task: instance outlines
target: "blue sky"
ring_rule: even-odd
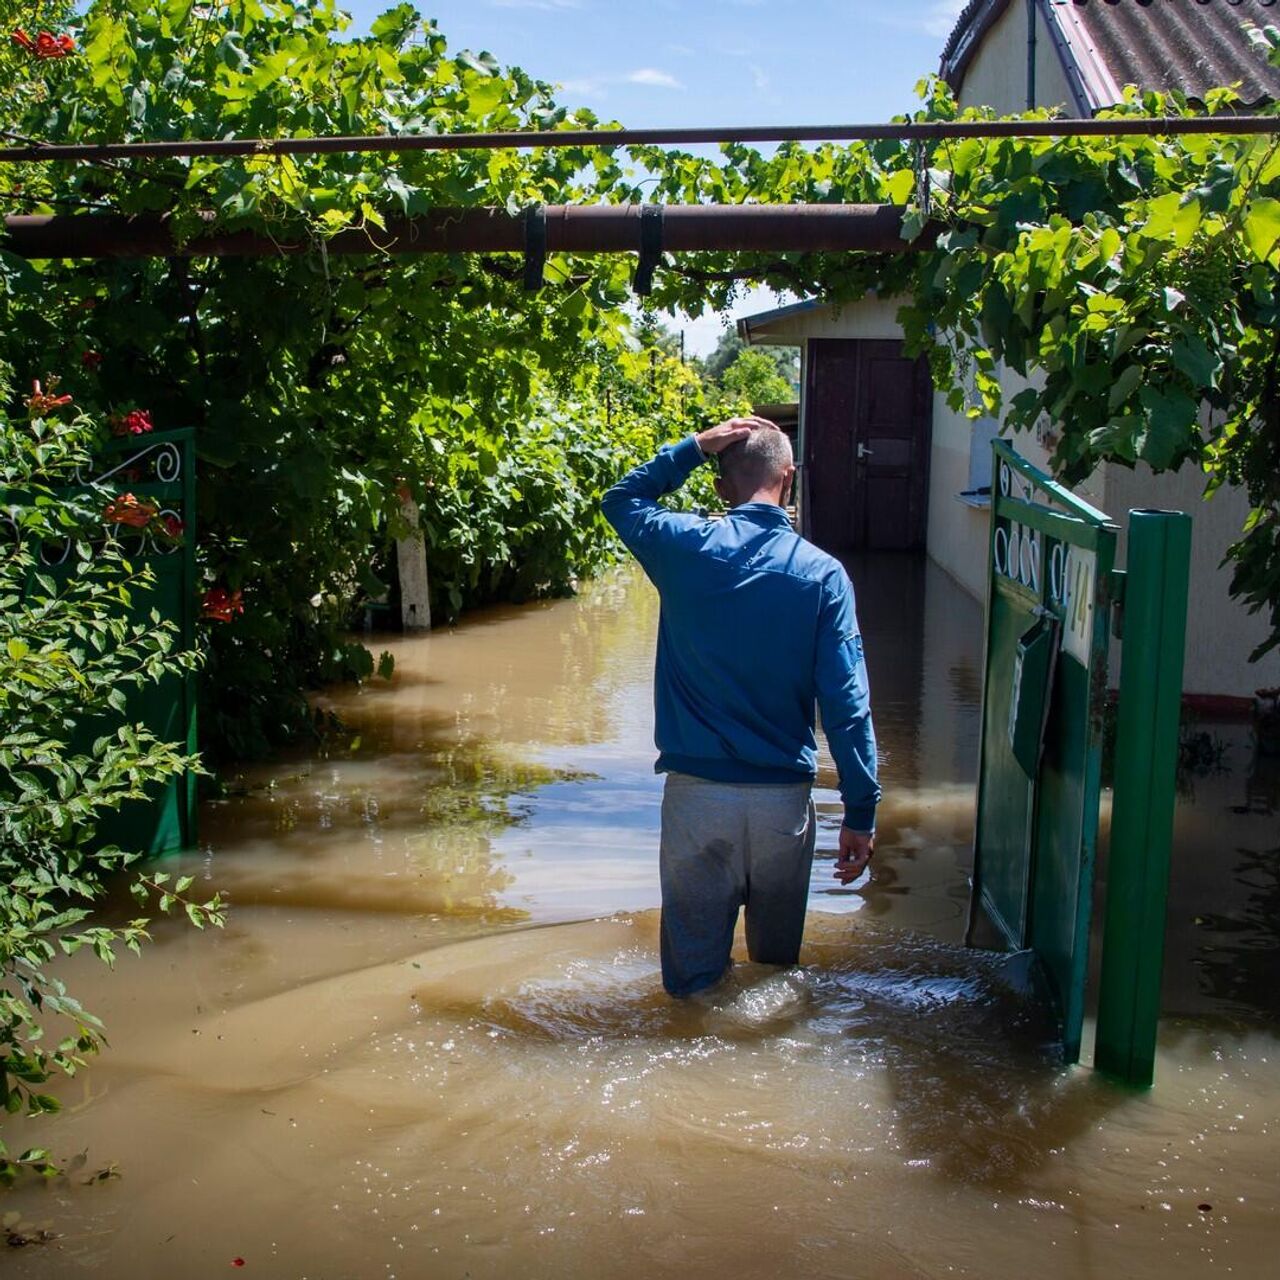
[[[633,127],[751,124],[809,124],[881,121],[915,106],[914,82],[936,69],[943,42],[965,0],[421,0],[419,11],[436,20],[453,49],[489,50],[503,65],[518,64],[533,76],[562,85],[558,100]],[[715,344],[723,320],[682,322],[691,351],[702,353]],[[390,4],[375,0],[348,0],[343,4],[361,29]],[[775,306],[773,295],[754,292],[735,309],[735,314]]]
[[[585,106],[630,126],[738,123],[815,123],[883,120],[914,105],[913,84],[937,67],[941,47],[964,0],[421,0],[419,11],[436,20],[453,48],[488,49],[504,64],[516,63],[535,76],[561,84],[564,103]],[[362,28],[387,5],[375,0],[350,0],[344,5]]]

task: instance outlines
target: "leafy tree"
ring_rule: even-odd
[[[986,408],[1015,430],[1028,430],[1044,419],[1062,425],[1052,466],[1069,483],[1080,481],[1102,462],[1146,463],[1156,472],[1191,464],[1204,470],[1209,494],[1224,482],[1244,484],[1253,507],[1240,539],[1231,549],[1234,594],[1270,616],[1272,632],[1254,657],[1280,643],[1280,423],[1277,271],[1280,250],[1280,138],[1234,136],[1152,139],[1028,141],[1011,151],[990,143],[953,149],[938,210],[949,225],[923,267],[904,320],[912,342],[928,353],[936,376],[955,388],[970,361]],[[1190,113],[1186,103],[1161,94],[1130,98],[1114,115]],[[995,363],[1039,381],[1005,402]],[[1209,110],[1229,110],[1235,96],[1226,90],[1209,95]]]
[[[512,151],[141,161],[124,165],[26,166],[12,175],[29,207],[167,211],[180,234],[195,237],[211,224],[311,239],[313,253],[282,258],[42,264],[36,272],[6,257],[9,316],[0,347],[24,367],[105,357],[76,395],[104,411],[145,404],[162,424],[195,423],[202,464],[202,553],[209,584],[242,591],[246,612],[212,644],[205,723],[232,752],[251,751],[299,727],[306,683],[369,670],[369,655],[342,635],[350,602],[374,583],[369,566],[397,525],[401,489],[420,499],[439,611],[446,616],[492,593],[563,589],[605,554],[605,532],[587,517],[590,474],[574,498],[544,481],[581,455],[582,435],[608,439],[615,420],[599,399],[624,363],[629,264],[623,258],[553,258],[542,293],[525,293],[515,261],[478,255],[327,258],[327,235],[448,203],[519,208],[534,201],[638,200],[622,158],[657,180],[644,198],[688,202],[914,202],[923,159],[931,204],[912,208],[908,235],[932,218],[944,226],[936,246],[901,256],[712,253],[668,260],[658,274],[651,305],[693,312],[726,303],[745,279],[839,300],[875,291],[912,298],[903,315],[914,348],[928,353],[939,384],[958,389],[973,364],[986,409],[1022,430],[1046,413],[1063,421],[1057,469],[1074,480],[1103,460],[1206,467],[1210,487],[1227,479],[1247,485],[1255,510],[1234,551],[1236,591],[1280,626],[1280,583],[1273,344],[1277,161],[1267,138],[1133,138],[995,139],[917,148],[897,143],[779,147],[771,157],[731,144],[718,159],[642,147]],[[51,140],[596,126],[594,116],[557,107],[547,86],[482,54],[451,53],[439,31],[402,4],[354,39],[330,0],[192,6],[184,1],[99,0],[72,31],[81,55],[29,65],[30,88],[6,101],[12,131]],[[1046,381],[1004,406],[995,363]],[[929,82],[920,119],[954,119],[958,110],[941,83]],[[1186,105],[1154,94],[1121,107],[1128,115],[1184,111]],[[1212,111],[1231,105],[1227,91],[1211,96]],[[1202,428],[1204,403],[1220,412]]]
[[[794,387],[798,380],[799,372],[799,349],[794,346],[767,346],[748,348],[734,328],[729,327],[724,330],[716,346],[704,362],[704,373],[709,380],[720,383],[726,372],[743,352],[753,350],[766,355],[772,363],[777,374]],[[793,391],[780,399],[787,400],[795,397]]]
[[[682,335],[660,320],[651,309],[643,309],[633,326],[635,343],[642,349],[655,349],[661,354],[671,358],[682,358],[683,350]]]
[[[122,165],[26,166],[21,194],[31,208],[166,211],[181,236],[199,236],[211,215],[219,226],[310,238],[312,253],[281,258],[19,263],[8,257],[10,291],[0,351],[22,368],[73,368],[77,401],[104,412],[145,406],[158,426],[195,425],[200,466],[200,554],[208,588],[241,593],[245,613],[213,636],[203,681],[202,733],[215,754],[252,755],[307,726],[306,686],[371,671],[371,657],[344,633],[354,599],[382,591],[371,567],[399,526],[402,491],[420,501],[437,615],[448,617],[489,596],[563,590],[607,555],[613,541],[591,506],[607,472],[633,448],[634,420],[610,419],[592,397],[627,345],[628,264],[618,259],[553,260],[541,293],[524,292],[518,262],[475,255],[328,258],[324,238],[345,227],[379,227],[387,216],[446,204],[520,207],[534,202],[620,195],[629,191],[611,151],[577,147],[564,151],[169,160]],[[80,55],[23,68],[32,90],[8,103],[12,130],[51,141],[593,126],[595,117],[557,108],[547,86],[482,54],[449,53],[443,36],[404,4],[376,20],[368,37],[353,37],[331,0],[193,6],[185,0],[98,0],[71,31]]]
[[[794,389],[791,383],[779,373],[777,362],[766,349],[753,348],[742,351],[725,370],[720,381],[725,393],[751,406],[768,403],[783,403],[791,401],[794,395]]]
[[[715,347],[703,362],[704,375],[711,380],[718,381],[728,367],[747,346],[742,340],[734,327],[725,327]]]

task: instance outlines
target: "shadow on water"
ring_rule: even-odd
[[[901,937],[879,947],[882,966],[834,974],[829,980],[840,993],[830,1010],[835,1024],[877,1058],[890,1091],[904,1159],[926,1164],[948,1180],[1011,1192],[1021,1190],[1063,1146],[1097,1122],[1116,1102],[1110,1091],[1077,1070],[1063,1067],[1057,1025],[1039,994],[1030,988],[1016,958],[944,947],[933,942]]]
[[[1082,1071],[1063,1067],[1056,1025],[1033,987],[1025,959],[966,949],[860,921],[855,936],[835,918],[818,917],[800,969],[781,970],[739,961],[717,987],[680,1002],[663,993],[648,938],[657,923],[651,913],[631,919],[641,936],[621,950],[585,951],[503,990],[461,999],[457,983],[417,991],[422,1012],[481,1030],[507,1053],[521,1056],[540,1046],[551,1071],[586,1060],[590,1077],[634,1076],[637,1059],[651,1065],[717,1057],[749,1062],[794,1090],[805,1142],[825,1135],[820,1117],[834,1101],[851,1100],[873,1080],[887,1087],[886,1119],[900,1161],[949,1182],[1019,1192],[1064,1146],[1100,1121],[1124,1096]],[[837,1122],[824,1137],[849,1143],[849,1134]]]
[[[1058,1025],[1024,954],[1006,955],[963,948],[893,930],[878,930],[849,955],[830,955],[812,977],[821,1005],[815,1022],[824,1033],[840,1037],[884,1073],[903,1159],[959,1183],[986,1185],[1005,1192],[1018,1191],[1067,1143],[1093,1125],[1120,1099],[1108,1087],[1063,1063]]]

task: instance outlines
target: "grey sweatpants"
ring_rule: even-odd
[[[686,996],[717,982],[727,969],[739,907],[745,906],[747,950],[752,961],[780,965],[796,964],[802,938],[816,831],[810,784],[734,784],[713,782],[678,773],[669,773],[665,779],[660,848],[662,973],[665,989],[674,996]]]

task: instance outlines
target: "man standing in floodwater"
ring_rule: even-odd
[[[793,532],[786,510],[795,470],[790,441],[773,423],[761,418],[736,418],[663,448],[654,459],[630,472],[603,496],[602,511],[659,591],[661,608],[655,678],[656,771],[666,773],[660,847],[662,974],[667,992],[680,998],[715,984],[727,971],[739,907],[745,907],[747,951],[755,962],[791,966],[799,957],[816,832],[811,790],[816,771],[815,702],[838,770],[845,810],[834,876],[845,885],[861,874],[872,856],[879,787],[868,687],[851,583],[840,563]],[[658,499],[677,490],[698,465],[715,457],[720,467],[715,489],[731,509],[717,521],[667,510]]]

